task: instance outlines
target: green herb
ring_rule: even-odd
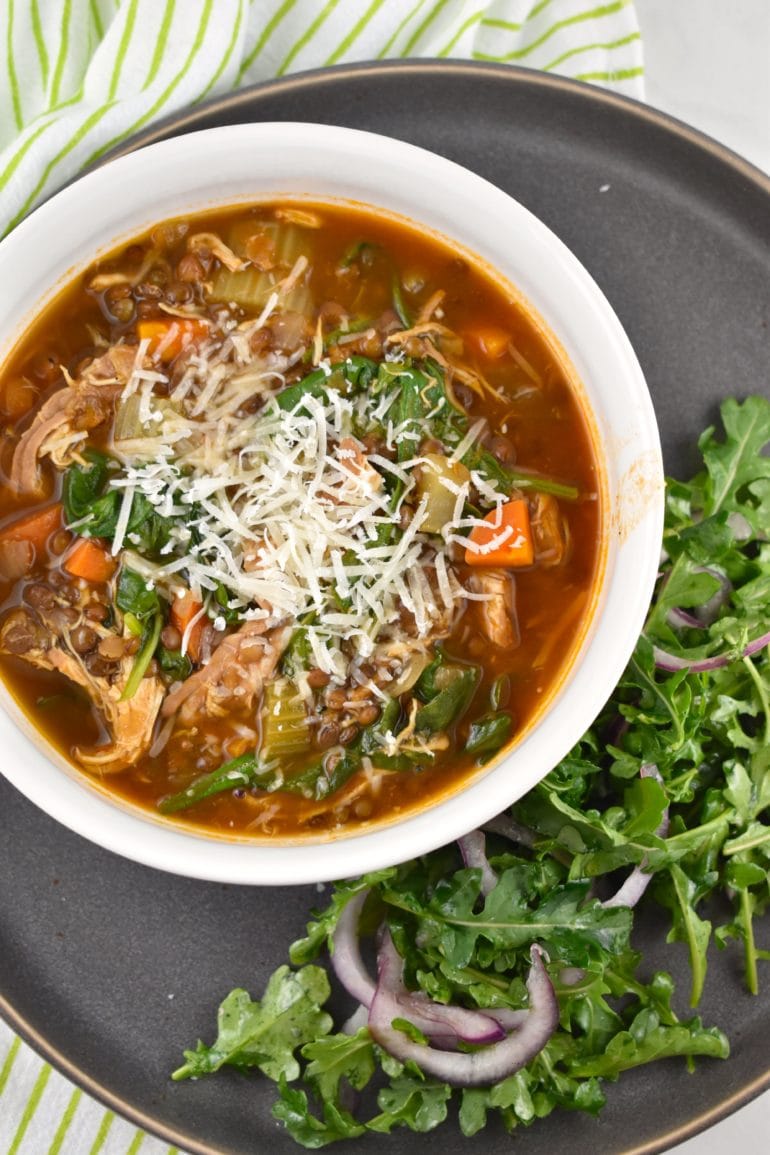
[[[117,470],[117,463],[106,455],[90,448],[84,454],[89,465],[72,464],[65,472],[62,493],[66,521],[82,536],[98,537],[110,540],[114,537],[123,500],[123,494],[115,489],[108,489],[110,474]],[[134,493],[132,500],[131,509],[125,532],[126,540],[144,556],[154,559],[160,556],[163,548],[168,545],[175,525],[175,520],[161,516],[142,493]]]
[[[401,280],[397,272],[394,272],[391,280],[393,308],[405,329],[411,328],[412,322],[404,301],[403,296]]]
[[[89,515],[94,502],[103,492],[107,482],[112,461],[108,456],[93,449],[87,449],[83,455],[89,465],[73,464],[65,471],[62,488],[62,500],[67,523],[76,522]]]
[[[219,767],[215,770],[198,778],[182,791],[161,800],[158,804],[160,813],[169,814],[185,810],[215,795],[238,788],[249,787],[255,785],[264,787],[276,781],[273,771],[265,769],[254,753],[244,753]]]
[[[284,389],[275,396],[275,404],[283,411],[293,410],[308,396],[324,400],[330,390],[338,390],[345,394],[359,392],[367,388],[371,381],[377,376],[379,367],[377,363],[365,357],[354,355],[343,361],[333,364],[328,371],[321,369],[314,370],[300,381]]]
[[[456,846],[446,847],[419,859],[336,885],[326,909],[316,913],[289,953],[294,966],[308,965],[328,944],[344,908],[355,895],[370,890],[361,926],[369,933],[384,918],[404,962],[406,984],[436,1001],[471,1007],[523,1007],[531,943],[543,944],[560,1009],[560,1024],[537,1058],[493,1087],[457,1090],[423,1077],[412,1063],[406,1069],[372,1043],[365,1027],[352,1037],[322,1030],[298,1047],[299,1079],[282,1072],[274,1114],[300,1144],[314,1149],[339,1139],[401,1127],[423,1134],[443,1122],[454,1098],[463,1135],[475,1135],[493,1114],[509,1132],[561,1108],[597,1114],[605,1102],[605,1086],[628,1069],[665,1058],[724,1060],[730,1048],[720,1029],[679,1013],[672,978],[651,968],[633,949],[634,910],[602,905],[625,873],[639,866],[652,877],[643,902],[655,905],[690,963],[690,1003],[695,1007],[709,985],[708,958],[715,946],[742,950],[747,988],[756,993],[770,952],[758,948],[755,926],[770,904],[770,654],[767,646],[745,657],[747,643],[766,634],[770,617],[770,457],[770,401],[758,397],[723,405],[724,438],[710,430],[700,439],[704,468],[690,483],[668,482],[661,580],[641,638],[613,695],[581,741],[547,778],[512,808],[510,818],[528,833],[525,846],[488,834],[487,853],[498,882],[486,896],[481,893],[481,870],[464,868]],[[472,683],[466,669],[439,651],[414,688],[422,706],[416,717],[447,726],[454,717],[447,694]],[[471,725],[467,739],[470,752],[485,753],[502,737],[509,686],[500,681],[489,694],[492,712]],[[706,673],[665,672],[656,665],[656,647],[688,659],[718,653],[724,664]],[[672,624],[672,608],[698,608],[720,591],[720,602],[697,626]],[[349,1088],[373,1090],[378,1106],[351,1113]],[[644,764],[654,764],[659,777],[639,774]]]
[[[332,1025],[332,1017],[319,1009],[330,994],[328,978],[322,968],[310,965],[294,973],[288,966],[280,967],[271,977],[261,1002],[253,1001],[244,990],[233,991],[222,1004],[219,1014],[217,1039],[210,1048],[199,1042],[196,1049],[185,1052],[185,1064],[171,1076],[177,1081],[214,1072],[226,1065],[247,1069],[256,1066],[272,1079],[296,1079],[300,1069],[294,1053],[297,1048],[328,1033]]]
[[[199,777],[183,790],[160,801],[157,808],[163,813],[175,813],[185,810],[217,794],[243,787],[250,787],[270,792],[279,791],[319,800],[336,792],[362,767],[362,757],[367,756],[377,768],[398,771],[410,770],[432,757],[428,754],[403,753],[391,755],[384,754],[380,737],[396,726],[400,711],[398,701],[390,700],[384,706],[379,718],[361,731],[357,739],[332,763],[325,757],[316,760],[288,777],[274,765],[266,764],[257,754],[247,752],[229,761],[208,774]]]
[[[211,605],[212,617],[222,617],[229,626],[237,623],[242,619],[239,610],[230,605],[231,598],[227,588],[221,581],[217,581],[213,597],[213,604]]]
[[[488,757],[497,752],[509,739],[513,721],[510,714],[503,712],[485,715],[471,723],[468,737],[465,747],[467,752]]]
[[[445,672],[449,675],[444,685],[429,702],[418,710],[415,722],[415,730],[424,733],[436,733],[446,730],[460,719],[472,700],[480,680],[481,672],[478,667],[457,667],[448,667]]]
[[[127,613],[131,613],[138,622],[142,623],[157,614],[161,611],[161,602],[157,591],[153,588],[149,587],[145,579],[135,571],[124,565],[121,569],[117,585],[116,602],[118,608]]]
[[[192,672],[193,668],[191,660],[188,655],[182,653],[178,650],[170,650],[161,644],[157,648],[156,656],[162,671],[175,681],[184,681]]]
[[[579,490],[575,486],[525,470],[512,470],[502,466],[492,454],[478,445],[472,445],[463,456],[461,461],[470,470],[477,470],[488,482],[496,483],[503,492],[510,493],[512,489],[532,489],[568,500],[576,500],[579,496]]]
[[[149,587],[143,577],[124,565],[119,574],[116,596],[116,605],[124,612],[126,624],[131,633],[143,639],[134,661],[121,696],[122,701],[131,699],[138,689],[158,646],[164,620],[164,609],[156,589]]]

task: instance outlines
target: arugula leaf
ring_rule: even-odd
[[[415,1132],[424,1133],[432,1130],[446,1119],[448,1102],[452,1089],[443,1083],[429,1082],[408,1074],[402,1074],[392,1079],[390,1085],[379,1093],[377,1102],[382,1112],[367,1123],[368,1130],[388,1134],[395,1126],[405,1126]]]
[[[373,1043],[367,1027],[363,1027],[353,1035],[343,1034],[327,1035],[304,1045],[302,1049],[302,1057],[308,1061],[304,1076],[312,1085],[322,1101],[335,1101],[340,1091],[340,1083],[343,1078],[352,1088],[359,1090],[366,1086],[374,1073],[376,1065]]]
[[[699,440],[699,448],[702,452],[708,476],[704,489],[706,501],[705,512],[710,515],[723,510],[739,512],[758,533],[756,499],[758,495],[768,493],[764,487],[757,488],[757,483],[770,480],[770,458],[763,456],[763,451],[770,441],[770,407],[766,398],[751,395],[742,404],[735,399],[727,399],[720,409],[725,432],[724,440],[719,442],[715,439],[713,426],[706,430]],[[744,487],[748,487],[750,494],[742,493]]]
[[[286,1080],[282,1078],[278,1085],[279,1099],[272,1109],[273,1116],[282,1123],[297,1143],[309,1149],[318,1149],[338,1140],[359,1137],[367,1129],[362,1125],[357,1123],[351,1114],[332,1102],[322,1102],[323,1119],[319,1119],[310,1110],[307,1094],[301,1090],[288,1087]]]
[[[185,1063],[172,1074],[174,1081],[211,1074],[226,1064],[244,1070],[255,1067],[276,1081],[281,1077],[291,1081],[298,1077],[301,1068],[293,1052],[299,1047],[329,1033],[333,1019],[321,1009],[331,993],[326,973],[322,968],[310,965],[294,972],[284,964],[271,976],[261,1002],[252,1000],[245,990],[236,990],[226,997],[218,1011],[218,1037],[210,1047],[199,1041],[195,1050],[185,1051]]]
[[[571,1069],[571,1074],[615,1078],[623,1071],[660,1059],[676,1056],[703,1056],[726,1059],[729,1054],[729,1045],[725,1035],[716,1028],[704,1028],[698,1016],[688,1022],[671,1026],[661,1024],[654,1011],[645,1008],[634,1019],[627,1031],[621,1032],[612,1039],[602,1055],[598,1055],[589,1061],[578,1061]]]

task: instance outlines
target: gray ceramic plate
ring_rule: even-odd
[[[768,390],[768,305],[770,301],[770,186],[758,172],[706,138],[647,108],[585,86],[514,68],[440,63],[393,64],[305,74],[209,103],[151,130],[131,146],[194,129],[250,120],[306,120],[375,130],[433,149],[484,175],[529,207],[567,243],[593,274],[620,316],[639,355],[657,408],[669,472],[686,474],[694,464],[694,438],[713,419],[722,396]],[[51,822],[0,778],[0,1012],[49,1060],[112,1107],[165,1139],[198,1154],[297,1151],[270,1117],[271,1085],[233,1074],[205,1083],[172,1085],[166,1076],[178,1063],[182,1047],[211,1034],[217,1002],[235,985],[259,992],[320,897],[313,888],[248,890],[169,877],[112,856]],[[667,1063],[630,1073],[609,1090],[609,1105],[599,1120],[559,1114],[516,1136],[517,1149],[536,1155],[568,1150],[574,1155],[615,1155],[659,1151],[705,1127],[770,1085],[770,985],[758,1000],[743,992],[737,949],[712,958],[702,1014],[729,1031],[734,1051],[728,1063],[704,1063],[693,1078],[682,1063]],[[687,991],[682,949],[665,947],[662,928],[650,922],[637,937],[649,969],[672,968]],[[449,1124],[439,1135],[446,1155],[509,1152],[512,1139],[493,1129],[467,1141]],[[407,1153],[420,1141],[407,1132],[347,1145],[345,1151]],[[770,925],[759,930],[770,947]]]

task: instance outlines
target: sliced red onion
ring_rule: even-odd
[[[682,609],[675,607],[668,611],[666,618],[667,622],[674,628],[682,628],[703,629],[705,624],[702,620]]]
[[[501,1026],[492,1015],[463,1008],[445,1006],[432,1001],[422,992],[409,992],[403,984],[401,960],[394,948],[399,969],[393,968],[397,976],[397,982],[393,989],[393,995],[399,1005],[398,1015],[408,1019],[427,1037],[448,1047],[456,1047],[459,1041],[476,1044],[492,1042],[504,1037]],[[332,937],[333,949],[331,957],[332,965],[338,979],[351,996],[365,1007],[370,1007],[375,993],[375,984],[364,963],[360,952],[358,930],[360,915],[369,893],[368,888],[353,897],[343,909]],[[357,1022],[355,1013],[343,1029]],[[352,1034],[358,1026],[353,1025]]]
[[[620,742],[629,728],[629,721],[621,715],[616,715],[609,725],[606,732],[605,741],[607,745],[619,746]]]
[[[562,985],[567,986],[573,986],[582,982],[585,977],[585,970],[577,967],[563,967],[559,973],[559,980]]]
[[[341,1029],[342,1033],[350,1035],[354,1035],[360,1029],[368,1024],[369,1011],[367,1005],[359,1004],[353,1014],[346,1020]]]
[[[697,568],[696,572],[705,573],[715,578],[719,583],[719,587],[711,597],[702,605],[694,608],[693,613],[702,625],[710,625],[716,618],[721,608],[729,598],[733,587],[728,577],[721,571],[713,567],[705,566]]]
[[[477,868],[481,870],[481,881],[480,890],[482,895],[487,896],[497,885],[498,877],[492,869],[486,856],[486,841],[484,833],[480,830],[474,830],[457,840],[465,866],[471,868]]]
[[[653,652],[656,667],[667,672],[677,672],[685,669],[690,673],[699,673],[708,672],[728,666],[737,659],[731,655],[716,655],[702,659],[689,659],[682,656],[673,654],[654,645]],[[770,645],[770,631],[747,644],[739,657],[748,657]]]
[[[414,1061],[424,1072],[452,1085],[463,1086],[489,1086],[505,1078],[527,1064],[543,1049],[558,1025],[558,1006],[554,990],[542,960],[542,951],[536,944],[531,947],[530,955],[532,964],[527,981],[529,1009],[521,1027],[502,1040],[482,1050],[471,1053],[455,1053],[439,1050],[416,1043],[392,1026],[392,1020],[399,1016],[400,1007],[390,992],[392,984],[397,981],[400,960],[387,932],[383,937],[378,955],[379,982],[370,1011],[369,1028],[375,1041],[401,1062]]]
[[[336,976],[351,996],[366,1007],[370,1007],[375,991],[375,984],[364,963],[360,951],[358,933],[358,925],[362,909],[370,892],[366,889],[357,894],[347,903],[340,916],[333,934],[331,960]]]
[[[409,992],[403,983],[403,960],[396,949],[388,928],[383,926],[380,933],[380,942],[378,950],[378,971],[383,960],[387,971],[386,988],[395,1010],[392,1016],[406,1018],[433,1042],[448,1049],[454,1049],[459,1041],[478,1045],[498,1041],[504,1037],[504,1032],[492,1014],[434,1002],[422,991]],[[377,990],[382,986],[383,978],[380,974]]]
[[[506,1033],[519,1029],[525,1021],[529,1013],[527,1009],[517,1009],[494,1007],[496,1008],[485,1008],[483,1013],[493,1019],[501,1026]]]
[[[741,542],[749,540],[753,534],[752,527],[744,515],[737,511],[733,511],[728,515],[727,522],[732,531],[736,541]]]
[[[513,842],[529,847],[533,847],[537,837],[530,829],[519,824],[508,815],[503,813],[484,823],[483,829],[497,834]]]
[[[634,907],[645,892],[652,878],[645,870],[647,860],[645,856],[639,865],[633,869],[615,894],[601,904],[603,908],[608,909],[619,907]],[[663,780],[657,767],[654,763],[643,763],[640,768],[640,778],[653,777],[663,786]],[[669,828],[669,809],[666,805],[659,825],[655,832],[657,837],[663,838],[667,836]]]

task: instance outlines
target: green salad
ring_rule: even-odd
[[[755,396],[722,404],[722,434],[709,427],[698,441],[704,468],[689,483],[669,480],[659,579],[645,627],[619,685],[588,733],[543,782],[484,830],[416,860],[335,885],[327,908],[316,913],[258,1000],[235,989],[219,1007],[217,1039],[187,1052],[174,1080],[213,1074],[225,1066],[260,1072],[277,1083],[274,1113],[298,1143],[310,1148],[400,1126],[426,1133],[445,1121],[454,1098],[463,1135],[475,1135],[494,1113],[511,1132],[561,1108],[599,1113],[613,1081],[630,1068],[669,1057],[726,1059],[730,1044],[718,1024],[704,1025],[697,1015],[713,948],[741,949],[746,987],[757,994],[761,966],[770,956],[755,943],[755,925],[770,900],[770,400]],[[658,904],[668,921],[668,940],[686,944],[691,976],[687,996],[633,948],[637,905]],[[328,951],[335,974],[360,1005],[347,1023],[335,1024],[325,1008],[334,978],[322,964]],[[360,945],[377,956],[377,970],[361,955]]]

